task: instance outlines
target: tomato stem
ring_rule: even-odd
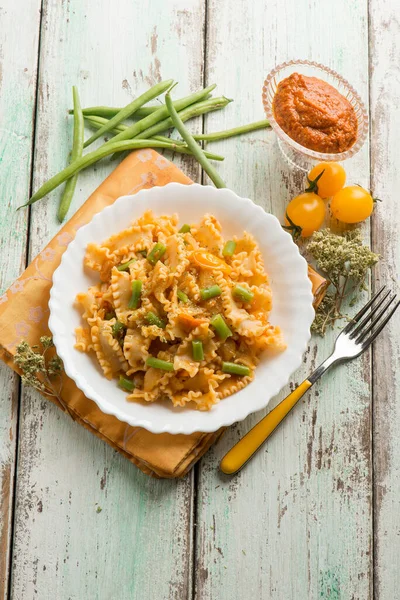
[[[288,222],[289,222],[289,226],[282,226],[283,228],[284,229],[290,233],[295,241],[301,236],[302,232],[302,228],[294,223],[286,211],[285,216]]]
[[[310,180],[308,176],[307,175],[307,180],[309,184],[309,185],[305,190],[305,192],[310,193],[314,193],[318,194],[318,182],[320,178],[321,178],[325,171],[325,169],[323,169],[319,175],[313,180]]]

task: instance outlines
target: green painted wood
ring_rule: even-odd
[[[0,213],[0,303],[2,294],[23,270],[25,265],[27,226],[27,215],[14,210],[20,203],[20,199],[26,196],[29,190],[31,163],[31,152],[33,129],[33,112],[35,103],[37,58],[39,27],[39,12],[40,2],[34,1],[27,6],[21,1],[6,0],[0,9],[1,36],[0,49],[0,177],[1,192]],[[8,598],[8,583],[12,519],[17,417],[18,411],[18,378],[14,375],[1,362],[0,367],[0,596],[2,600]],[[18,21],[18,30],[14,25]]]
[[[400,181],[397,146],[400,133],[400,116],[399,109],[400,83],[397,57],[400,50],[400,29],[395,5],[389,2],[381,3],[374,0],[370,4],[371,108],[371,176],[372,189],[384,202],[377,207],[373,222],[372,238],[375,251],[381,254],[383,258],[376,270],[376,287],[386,284],[397,292],[400,275],[400,241],[398,233],[399,216],[398,205],[398,192]],[[374,507],[375,511],[374,588],[376,600],[390,600],[399,596],[400,576],[398,566],[398,550],[400,546],[400,439],[399,435],[400,409],[399,403],[400,393],[399,365],[400,361],[400,316],[398,313],[375,344],[373,351],[374,426]]]
[[[262,450],[240,474],[231,478],[219,476],[216,466],[224,454],[264,413],[252,416],[243,423],[231,428],[201,462],[197,495],[196,600],[273,599],[331,599],[371,598],[372,515],[371,510],[371,409],[370,358],[366,356],[329,374],[309,393]],[[368,101],[367,1],[327,3],[313,2],[300,5],[294,0],[270,2],[236,2],[234,10],[230,1],[209,0],[208,9],[206,82],[216,80],[235,101],[224,113],[209,115],[206,120],[206,131],[217,130],[262,118],[261,88],[264,78],[272,67],[289,58],[308,58],[328,64],[346,76]],[[301,190],[303,178],[289,172],[280,155],[272,132],[256,132],[248,136],[213,144],[212,148],[228,157],[219,169],[228,186],[240,194],[251,198],[277,215],[283,215],[285,203]],[[298,384],[332,349],[332,338],[330,334],[324,342],[318,339],[311,342],[302,367],[290,380]],[[368,185],[368,146],[346,166],[351,180]],[[288,386],[279,399],[290,390]]]
[[[96,439],[35,393],[27,391],[23,394],[20,430],[12,588],[13,598],[125,598],[141,600],[148,598],[181,600],[191,594],[192,474],[181,481],[157,481],[146,476],[102,442]],[[107,0],[96,2],[73,0],[67,3],[44,2],[41,44],[38,116],[34,168],[34,189],[65,165],[72,136],[72,123],[67,121],[67,110],[71,104],[71,86],[77,83],[83,105],[99,104],[122,105],[162,78],[179,77],[181,95],[202,86],[203,34],[204,8],[202,0],[147,3],[121,1],[115,9]],[[32,215],[30,257],[34,256],[57,231],[56,204],[60,194],[59,189],[47,200],[35,205]],[[79,177],[72,211],[76,209],[113,168],[107,161]],[[198,179],[198,167],[184,162],[185,171]]]

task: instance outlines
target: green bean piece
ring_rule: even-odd
[[[100,129],[101,127],[109,122],[109,119],[98,116],[92,115],[84,115],[84,120],[91,126],[95,129]],[[108,132],[115,135],[127,129],[128,126],[122,123],[120,123]]]
[[[141,295],[142,287],[142,281],[140,280],[136,280],[131,283],[131,288],[132,292],[131,297],[128,303],[128,308],[134,310],[138,308],[140,304]]]
[[[19,209],[25,207],[34,203],[41,199],[75,174],[81,171],[102,159],[116,152],[123,152],[127,150],[146,148],[160,148],[184,154],[192,154],[188,147],[180,145],[169,144],[151,139],[136,139],[134,140],[129,140],[108,145],[105,144],[96,150],[88,153],[72,163],[64,169],[44,183],[27,202],[19,207]]]
[[[154,140],[164,142],[169,145],[178,145],[187,149],[186,143],[182,140],[176,140],[176,139],[160,135],[156,135],[151,138]],[[85,120],[93,127],[96,129],[100,129],[109,120],[101,117],[91,116],[84,116]],[[224,157],[223,156],[205,151],[207,158],[214,160],[223,161]],[[114,128],[109,132],[116,134],[126,130],[128,126],[124,124],[120,124]],[[115,139],[109,141],[114,143]],[[191,153],[189,150],[188,152],[190,155]]]
[[[174,106],[170,95],[170,91],[168,91],[165,96],[165,102],[174,125],[199,163],[206,172],[217,188],[225,188],[226,186],[224,182],[214,167],[209,161],[201,148],[194,139],[192,135],[185,126]]]
[[[73,86],[74,119],[73,142],[70,163],[72,163],[81,157],[83,152],[84,134],[84,122],[78,91],[76,86]],[[64,189],[60,202],[57,215],[60,222],[64,220],[70,207],[76,186],[78,175],[76,174],[68,180]]]
[[[237,136],[253,131],[270,127],[270,124],[268,120],[261,120],[249,124],[217,132],[195,135],[193,136],[195,140],[202,141],[215,141],[228,138]]]
[[[136,262],[136,259],[133,258],[128,261],[117,266],[117,270],[122,272],[123,271],[127,271],[129,270],[129,266],[135,262]]]
[[[184,303],[187,303],[189,300],[188,296],[182,291],[181,290],[177,290],[177,296],[180,301]]]
[[[146,366],[166,371],[173,371],[174,367],[173,363],[153,357],[149,357],[146,361]]]
[[[153,266],[157,263],[160,258],[165,254],[166,250],[166,246],[163,244],[159,242],[157,242],[147,256],[147,259],[149,263]]]
[[[137,253],[142,255],[145,258],[147,258],[147,251],[148,250],[145,249],[137,251]]]
[[[152,139],[178,144],[176,145],[182,145],[186,146],[185,142],[182,140],[180,140],[161,135],[154,135]]]
[[[130,379],[127,378],[122,375],[120,375],[118,385],[123,389],[128,392],[132,392],[134,390],[135,386],[134,382]]]
[[[221,340],[225,341],[228,337],[232,336],[232,332],[226,323],[221,314],[217,314],[212,318],[210,322],[212,326]]]
[[[233,296],[237,299],[243,302],[248,302],[246,303],[252,302],[252,301],[254,297],[254,293],[250,290],[239,284],[235,285],[232,291]]]
[[[207,288],[204,288],[200,290],[200,295],[202,299],[203,300],[208,300],[218,296],[221,295],[222,291],[220,287],[218,285],[214,285]]]
[[[232,257],[235,251],[236,247],[236,242],[231,240],[226,242],[222,251],[223,256],[226,257]]]
[[[109,121],[109,122],[92,135],[84,144],[85,148],[114,127],[132,115],[139,108],[145,104],[150,100],[160,95],[172,85],[173,80],[168,80],[159,83],[153,86],[148,90],[122,109],[113,117]]]
[[[251,373],[250,369],[247,366],[235,363],[229,362],[222,362],[222,370],[224,373],[228,373],[234,375],[245,376],[249,376]]]
[[[110,119],[121,111],[122,107],[95,106],[93,107],[88,107],[83,109],[83,114],[103,117]],[[135,111],[133,116],[135,117],[143,118],[156,111],[164,105],[160,104],[155,106],[144,106]],[[179,111],[180,109],[181,103],[191,99],[194,94],[188,96],[174,102],[174,104]],[[204,92],[208,91],[205,97],[209,97],[210,93],[216,88],[216,84],[212,84],[205,89]],[[70,110],[69,113],[73,115],[74,110]]]
[[[112,141],[115,142],[134,138],[142,132],[150,127],[157,124],[169,115],[169,111],[165,105],[161,105],[159,109],[153,112],[146,117],[128,127],[126,130],[118,134]],[[177,101],[178,107],[176,110],[182,110],[191,105],[203,99],[209,92],[210,88],[206,88]]]
[[[109,311],[105,313],[105,320],[111,320],[111,319],[116,317],[115,312],[113,311]]]
[[[165,321],[158,317],[154,312],[150,311],[146,314],[145,318],[146,322],[150,324],[150,325],[154,325],[162,329],[165,329],[166,325]]]
[[[223,96],[201,101],[189,106],[185,109],[179,112],[180,119],[184,122],[195,117],[212,111],[221,109],[228,105],[232,100]],[[158,134],[169,129],[169,128],[174,127],[171,117],[168,117],[154,126],[147,129],[137,136],[137,140],[144,138],[149,139]]]
[[[120,343],[122,342],[127,328],[126,327],[123,323],[117,320],[112,326],[112,333],[113,337],[119,341]]]
[[[184,223],[178,232],[179,233],[187,233],[191,231],[191,229],[190,225]]]
[[[197,362],[200,362],[204,360],[204,354],[203,345],[202,341],[198,340],[193,340],[192,343],[192,352],[193,360]]]

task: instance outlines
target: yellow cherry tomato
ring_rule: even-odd
[[[296,197],[288,204],[286,212],[287,217],[285,221],[287,228],[292,230],[295,235],[298,234],[304,237],[310,237],[312,233],[320,228],[325,218],[325,203],[316,193],[306,192]]]
[[[333,196],[342,189],[345,184],[346,178],[346,174],[344,169],[338,162],[324,162],[316,165],[310,172],[308,176],[309,186],[308,191],[317,193],[322,198],[327,198]],[[316,179],[321,173],[322,174],[316,182]]]
[[[370,216],[373,210],[374,202],[370,193],[363,188],[357,185],[348,186],[339,191],[333,198],[331,202],[331,211],[334,217],[340,221],[346,223],[357,223],[366,219]]]
[[[226,273],[231,273],[231,268],[225,261],[218,257],[210,253],[202,251],[194,251],[190,256],[190,260],[199,266],[205,269],[212,270],[220,270]]]

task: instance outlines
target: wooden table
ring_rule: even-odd
[[[0,393],[0,597],[14,599],[219,600],[400,599],[400,465],[399,342],[398,316],[369,354],[328,374],[311,392],[243,472],[230,479],[221,479],[216,466],[226,450],[261,416],[257,415],[231,428],[187,477],[177,482],[149,478],[38,395],[20,387],[19,379],[1,366]],[[14,211],[41,183],[65,165],[73,127],[67,115],[73,83],[79,86],[83,105],[122,105],[162,77],[179,79],[179,96],[216,81],[219,93],[235,99],[229,107],[191,125],[199,131],[213,131],[262,118],[261,87],[266,73],[285,58],[309,58],[333,67],[351,81],[369,106],[371,120],[370,141],[348,165],[349,179],[372,188],[383,200],[364,235],[384,258],[375,270],[374,287],[384,282],[395,285],[400,246],[398,196],[400,177],[397,160],[400,134],[400,26],[394,1],[366,0],[309,1],[289,0],[159,0],[151,2],[95,0],[2,0],[0,10],[1,201],[0,206],[1,245],[0,286],[4,291],[59,228],[55,215],[59,190],[29,211]],[[285,203],[302,187],[301,177],[290,175],[282,160],[272,132],[264,131],[212,145],[227,158],[218,168],[229,187],[281,217]],[[73,207],[74,211],[107,174],[111,164],[105,162],[81,175]],[[296,383],[330,352],[332,337],[311,342],[302,367],[291,380]],[[204,181],[197,165],[190,159],[173,158],[195,181]]]

